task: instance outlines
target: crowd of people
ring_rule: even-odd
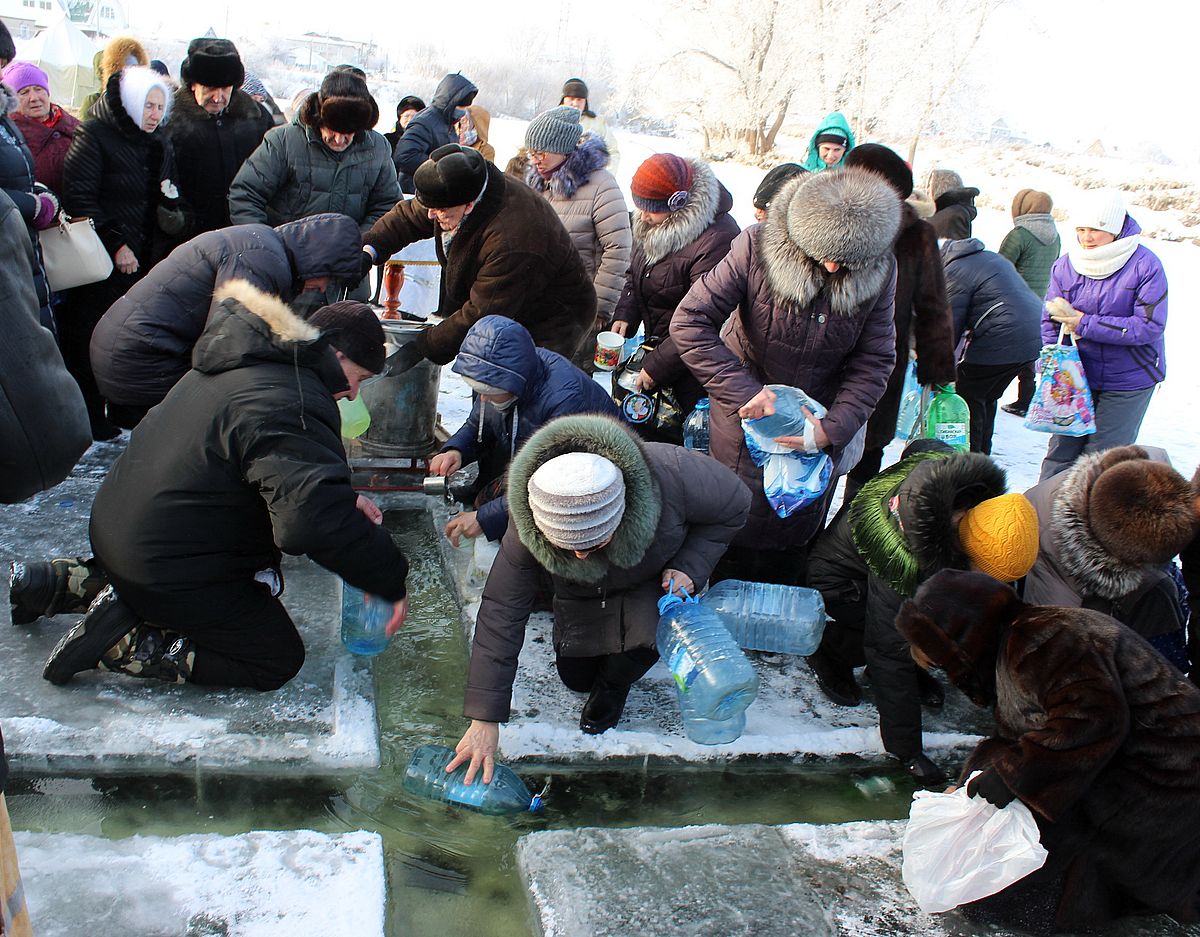
[[[1186,677],[1200,656],[1186,624],[1200,574],[1200,477],[1185,479],[1162,450],[1135,445],[1153,391],[1165,378],[1166,275],[1118,193],[1094,194],[1066,216],[1075,238],[1062,257],[1050,195],[1025,188],[1012,201],[1013,228],[996,253],[971,236],[978,192],[953,171],[935,168],[918,187],[911,167],[886,145],[861,143],[837,111],[818,122],[803,160],[770,169],[753,197],[756,225],[740,230],[729,191],[706,160],[659,152],[639,164],[626,195],[614,176],[618,143],[577,76],[527,126],[521,151],[502,171],[490,143],[486,91],[458,72],[396,104],[394,131],[379,134],[380,109],[362,69],[340,65],[299,99],[289,122],[228,39],[193,40],[175,82],[134,38],[113,39],[98,58],[99,92],[75,117],[55,101],[49,78],[0,32],[0,223],[15,324],[1,354],[5,501],[18,501],[63,479],[87,444],[133,431],[94,499],[90,555],[13,564],[9,595],[14,625],[63,613],[83,614],[55,646],[43,675],[57,685],[88,669],[200,685],[277,689],[300,672],[305,646],[282,601],[281,554],[303,554],[391,606],[390,635],[407,617],[407,561],[382,528],[379,508],[353,490],[336,404],[380,372],[398,373],[424,359],[453,368],[474,392],[470,416],[427,461],[431,474],[449,476],[475,461],[480,474],[445,536],[500,541],[479,609],[466,684],[467,729],[453,763],[489,782],[530,613],[550,603],[556,668],[565,686],[585,695],[579,729],[599,735],[619,724],[630,689],[655,663],[656,600],[729,578],[820,589],[831,617],[810,664],[822,692],[840,706],[862,705],[859,666],[868,665],[884,748],[925,786],[947,781],[924,747],[921,712],[945,701],[932,667],[997,716],[997,732],[970,757],[981,795],[998,804],[1018,797],[1035,810],[1055,859],[1024,906],[1049,894],[1045,920],[1064,928],[1139,909],[1200,916],[1200,835],[1178,823],[1113,829],[1104,818],[1136,798],[1160,797],[1181,817],[1200,812],[1200,692]],[[1019,378],[1013,413],[1029,409],[1040,351],[1073,335],[1093,397],[1093,435],[1052,435],[1037,487],[1013,493],[991,447],[999,398]],[[778,447],[828,457],[825,486],[796,509],[778,510],[743,422],[775,415],[779,386],[801,389],[823,408]],[[436,321],[388,358],[369,275],[409,244],[432,239],[442,276]],[[685,414],[709,400],[710,452],[685,449],[677,425],[634,426],[591,374],[596,335],[641,336],[633,391]],[[919,386],[956,389],[970,409],[969,452],[917,438],[894,465],[883,466],[912,361]],[[113,267],[104,279],[55,292],[38,241],[62,216],[90,218]],[[1139,834],[1174,863],[1170,877],[1101,858]]]

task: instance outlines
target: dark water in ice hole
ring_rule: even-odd
[[[452,591],[444,576],[432,520],[425,511],[392,511],[384,520],[412,563],[413,610],[401,636],[374,662],[382,747],[382,768],[343,787],[265,778],[137,778],[16,780],[7,796],[15,827],[26,830],[74,832],[117,838],[133,835],[232,834],[253,830],[306,828],[333,833],[357,829],[376,830],[384,839],[389,892],[388,937],[494,937],[528,937],[533,931],[529,902],[516,867],[513,848],[517,838],[531,831],[589,826],[619,827],[749,823],[833,822],[906,816],[912,788],[908,781],[893,773],[896,793],[868,799],[852,784],[854,776],[879,772],[850,762],[840,767],[782,764],[684,766],[634,762],[611,768],[517,767],[532,787],[550,773],[554,780],[546,811],[534,817],[492,818],[410,797],[399,784],[410,751],[425,742],[455,743],[465,727],[460,701],[468,656]]]

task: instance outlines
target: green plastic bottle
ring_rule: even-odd
[[[944,385],[937,385],[936,393],[929,405],[926,422],[925,437],[941,440],[961,452],[970,451],[970,426],[969,409],[965,400],[956,393],[954,383]]]
[[[337,401],[342,420],[341,435],[347,439],[353,439],[363,434],[369,427],[371,422],[370,415],[360,393],[355,399],[341,398]]]

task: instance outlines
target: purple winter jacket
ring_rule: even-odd
[[[761,549],[779,549],[806,544],[821,527],[826,502],[823,498],[783,520],[776,516],[763,496],[762,471],[749,456],[737,411],[767,384],[780,383],[800,388],[829,408],[823,422],[833,460],[867,421],[881,397],[896,359],[894,309],[896,270],[894,257],[889,254],[890,271],[878,293],[864,297],[852,316],[833,313],[823,291],[805,308],[775,298],[769,285],[759,242],[762,225],[754,225],[735,237],[728,255],[690,289],[673,316],[670,332],[684,363],[705,386],[710,398],[710,454],[736,471],[752,492],[751,515],[734,544]]]
[[[1076,272],[1067,253],[1055,261],[1045,299],[1063,298],[1084,315],[1076,334],[1080,356],[1089,386],[1094,390],[1124,391],[1145,390],[1164,380],[1166,370],[1164,336],[1167,314],[1167,282],[1163,267],[1156,255],[1144,246],[1139,245],[1122,268],[1104,279],[1093,279]],[[1041,333],[1044,344],[1054,344],[1058,341],[1059,327],[1043,309]],[[1127,214],[1119,238],[1140,234],[1140,226]]]

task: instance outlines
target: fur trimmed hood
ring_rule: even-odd
[[[0,82],[0,117],[14,113],[18,110],[19,99],[14,91],[6,84]]]
[[[120,36],[110,40],[101,51],[96,69],[96,73],[102,87],[107,83],[108,79],[128,65],[130,58],[136,59],[136,65],[149,66],[149,57],[143,45],[136,39],[130,36]]]
[[[733,207],[731,198],[727,207],[723,206],[725,189],[713,173],[708,163],[697,159],[687,159],[693,170],[693,183],[688,201],[661,224],[653,225],[647,223],[641,212],[634,212],[633,233],[635,241],[641,245],[647,264],[654,264],[692,243],[712,224],[718,213]]]
[[[893,269],[892,247],[900,228],[900,201],[895,191],[882,177],[866,170],[852,168],[797,177],[785,184],[770,204],[766,221],[759,226],[757,239],[768,283],[775,298],[806,307],[824,290],[835,314],[850,316],[885,287]],[[830,275],[821,264],[826,260],[842,263],[842,269]]]
[[[603,579],[609,567],[631,568],[642,560],[653,540],[662,512],[660,489],[639,441],[618,420],[595,415],[563,416],[546,424],[527,441],[510,465],[507,495],[510,515],[521,541],[537,562],[552,575],[575,582],[594,583]],[[540,465],[559,455],[580,451],[598,454],[612,461],[624,475],[626,506],[623,517],[610,544],[582,560],[575,558],[572,552],[552,545],[536,526],[529,503],[527,486],[530,478]]]
[[[579,144],[549,179],[545,179],[531,165],[526,172],[525,182],[537,192],[549,191],[554,199],[571,199],[580,188],[587,183],[592,174],[607,167],[610,159],[608,147],[603,138],[589,131],[584,133]],[[480,131],[481,139],[486,139],[486,132]]]

